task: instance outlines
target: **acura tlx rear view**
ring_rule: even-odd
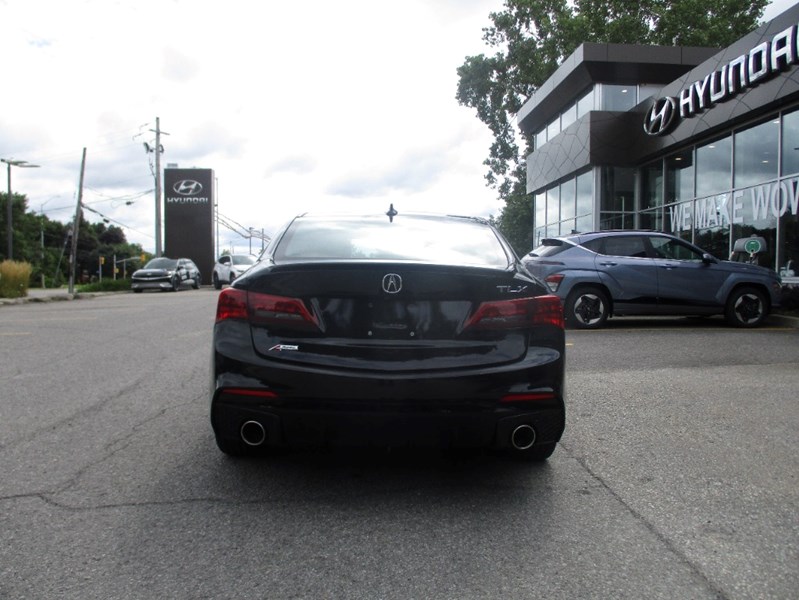
[[[334,258],[265,259],[220,293],[214,330],[211,422],[220,448],[231,455],[248,454],[271,447],[301,445],[462,446],[499,448],[527,459],[540,460],[550,456],[563,431],[564,332],[561,301],[523,271],[491,227],[498,248],[509,256],[505,265],[459,265],[448,261]],[[391,234],[402,228],[400,215],[391,224]],[[432,225],[445,228],[452,218],[443,218]],[[358,237],[357,222],[349,232]]]

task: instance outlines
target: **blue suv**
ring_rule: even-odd
[[[522,259],[526,268],[548,285],[549,289],[563,300],[566,322],[577,328],[600,328],[612,315],[682,315],[693,316],[724,315],[729,324],[738,327],[753,327],[761,325],[773,308],[779,305],[781,280],[775,271],[752,264],[720,260],[700,248],[669,234],[650,231],[623,230],[576,234],[547,239]]]

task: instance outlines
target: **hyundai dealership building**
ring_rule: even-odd
[[[534,150],[527,158],[527,189],[534,201],[534,247],[544,238],[579,231],[614,229],[652,229],[670,232],[724,258],[731,256],[738,240],[753,238],[760,241],[747,245],[748,258],[781,272],[785,282],[799,274],[799,4],[723,50],[685,47],[659,47],[583,43],[519,110],[518,124],[534,141]]]

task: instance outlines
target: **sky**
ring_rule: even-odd
[[[503,10],[504,0],[336,0],[274,1],[224,0],[0,0],[0,54],[3,58],[0,110],[0,158],[28,161],[39,168],[12,168],[12,192],[27,196],[29,210],[69,223],[76,208],[83,148],[86,152],[83,195],[86,219],[122,226],[129,241],[155,251],[155,155],[143,146],[154,147],[156,118],[162,132],[161,166],[213,169],[217,184],[218,209],[228,226],[220,226],[218,249],[238,251],[260,248],[260,241],[245,237],[249,227],[271,236],[291,217],[304,212],[385,212],[392,202],[398,211],[442,212],[485,217],[499,214],[503,204],[484,179],[492,135],[472,110],[456,102],[457,70],[467,56],[494,52],[482,40],[482,29],[490,25],[489,13]],[[768,20],[794,4],[797,0],[775,0],[765,14]]]

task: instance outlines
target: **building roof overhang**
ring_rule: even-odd
[[[522,106],[517,115],[518,124],[525,133],[532,134],[541,129],[581,94],[595,83],[665,85],[680,77],[718,52],[719,48],[653,46],[618,44],[583,43],[566,59],[549,79]]]

